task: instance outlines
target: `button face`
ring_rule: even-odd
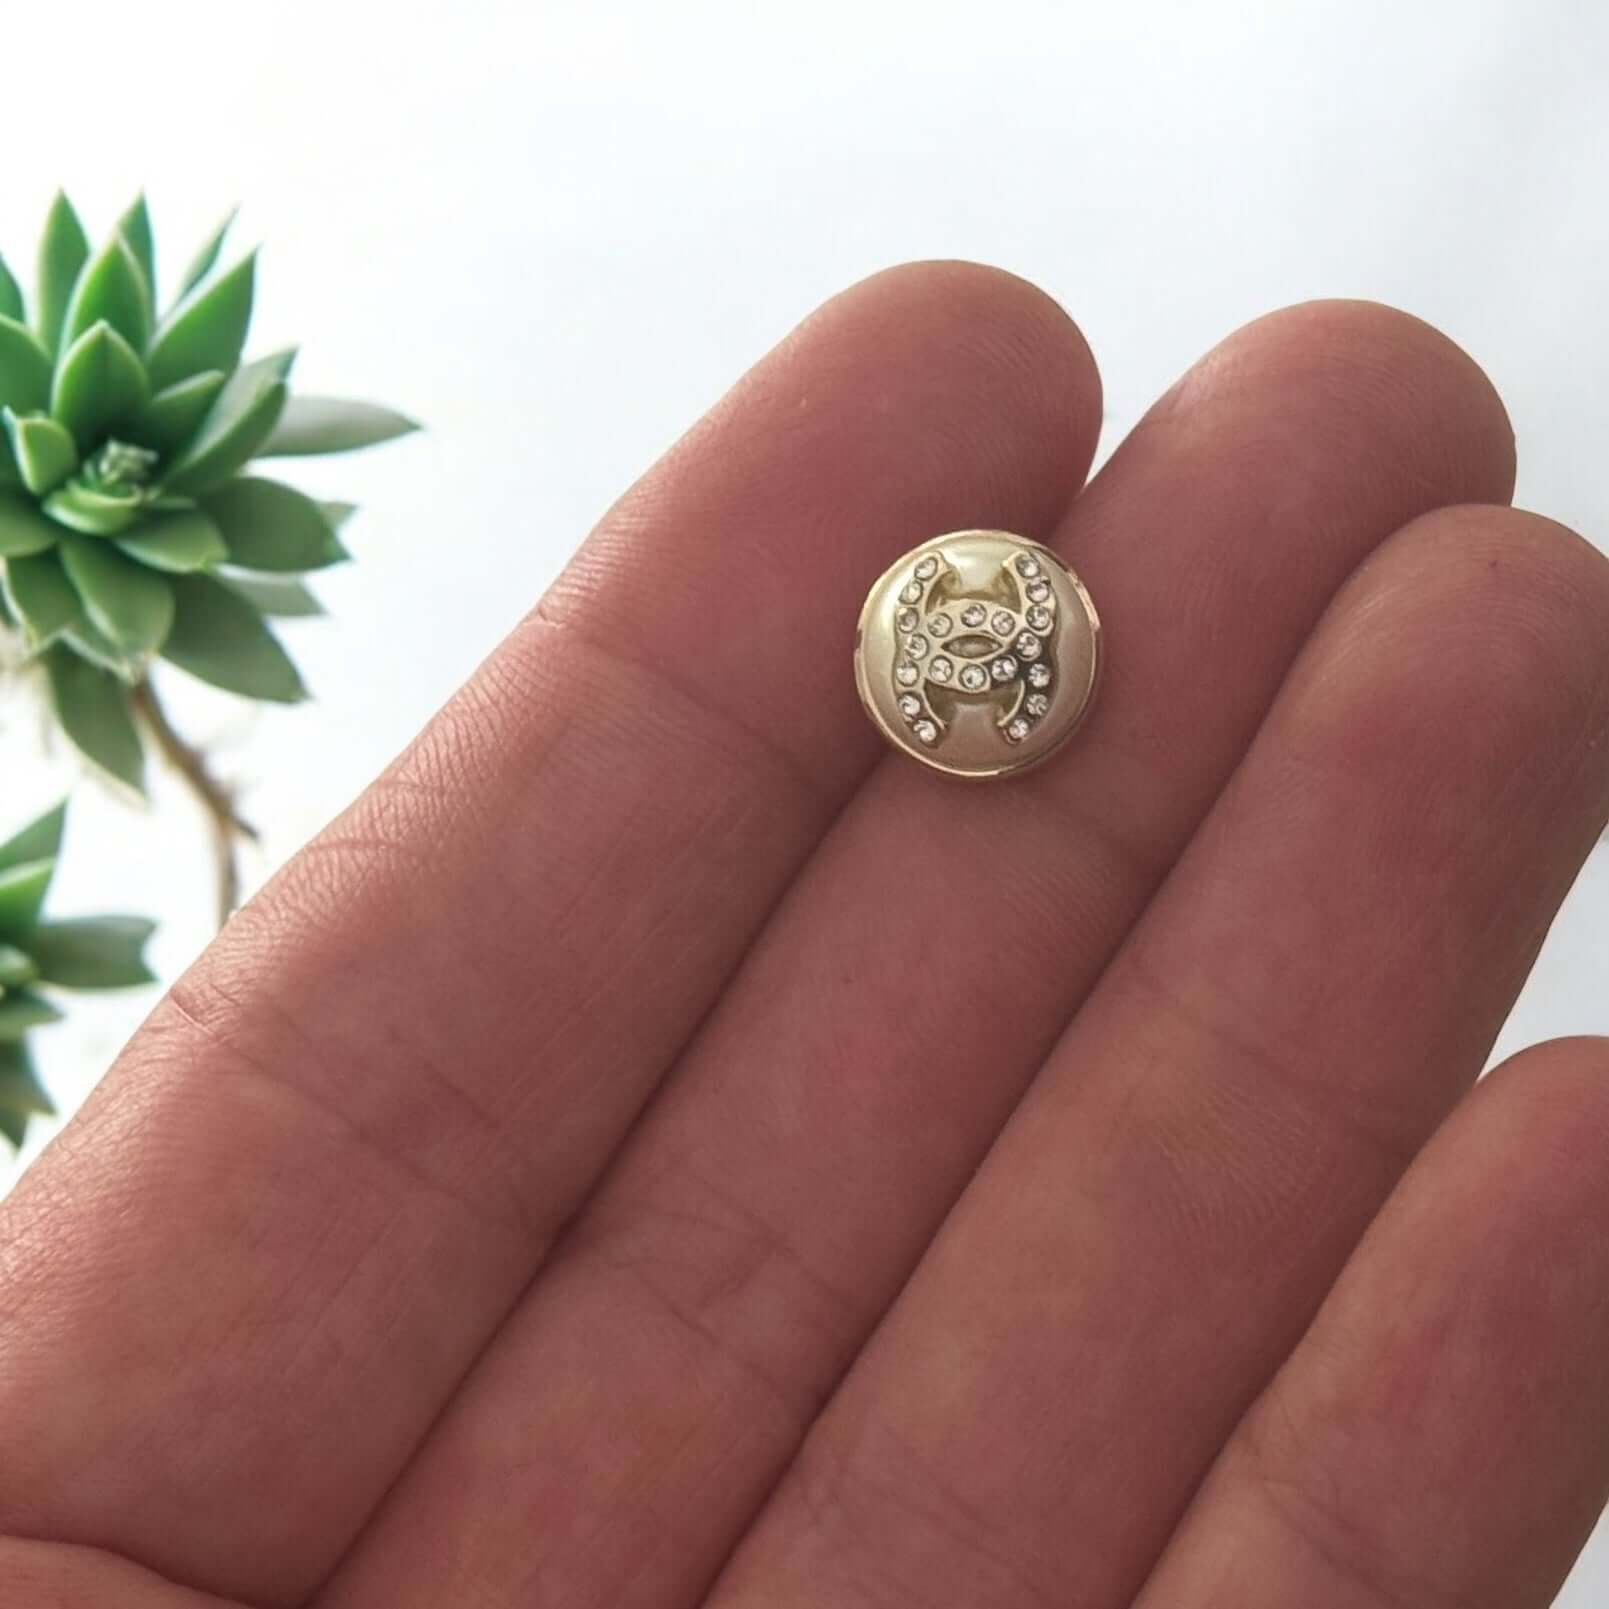
[[[903,556],[881,576],[868,593],[857,631],[855,662],[857,688],[868,715],[893,745],[935,769],[957,776],[985,778],[1018,773],[1046,759],[1074,732],[1091,704],[1100,668],[1099,621],[1090,596],[1074,572],[1052,552],[1031,540],[1001,531],[963,531],[935,538]]]

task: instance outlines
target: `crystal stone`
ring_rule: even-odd
[[[1050,610],[1041,606],[1036,605],[1030,607],[1026,615],[1027,623],[1031,629],[1037,633],[1047,633],[1051,630],[1053,623],[1053,616]]]
[[[1009,637],[1016,627],[1015,617],[1007,610],[997,610],[994,614],[990,623],[995,634],[1003,638]]]
[[[931,745],[936,742],[939,735],[938,727],[932,720],[924,719],[916,722],[912,728],[916,736],[922,743]]]
[[[1020,554],[1015,561],[1015,566],[1019,574],[1026,578],[1033,578],[1039,576],[1041,572],[1041,567],[1039,563],[1031,554]]]
[[[1005,728],[1005,735],[1011,742],[1020,742],[1029,734],[1030,724],[1026,719],[1019,717],[1012,720]]]
[[[930,664],[928,673],[931,680],[941,683],[947,683],[951,680],[953,673],[953,664],[951,660],[943,655],[934,658]]]
[[[906,642],[906,651],[911,658],[919,660],[925,657],[929,651],[930,645],[926,637],[919,635],[911,635]]]
[[[909,719],[913,719],[921,714],[922,706],[921,701],[915,694],[905,694],[898,699],[898,706],[902,715]]]
[[[970,627],[982,626],[987,617],[987,608],[981,603],[974,602],[966,606],[961,612],[961,620],[964,625]]]
[[[944,614],[935,614],[929,618],[927,629],[930,635],[936,638],[941,638],[948,635],[953,629],[953,622],[949,616]]]
[[[895,668],[895,678],[902,687],[914,687],[919,679],[919,673],[915,664],[908,662],[902,662]]]
[[[900,594],[901,600],[907,604],[915,604],[921,599],[923,590],[918,582],[912,581],[903,587]]]
[[[991,672],[995,681],[1003,683],[1009,681],[1017,674],[1018,666],[1017,661],[1010,655],[1002,655],[994,661],[991,667]]]
[[[1031,685],[1036,688],[1043,688],[1048,686],[1053,678],[1050,668],[1043,664],[1036,664],[1031,667],[1028,673],[1028,679]]]
[[[970,691],[979,691],[987,685],[988,675],[981,665],[968,664],[960,671],[960,682],[963,688]]]
[[[923,557],[915,567],[915,574],[918,579],[925,581],[931,579],[937,572],[939,565],[939,559],[934,555],[929,554]]]
[[[1030,693],[1026,698],[1024,706],[1030,716],[1041,717],[1049,710],[1049,697],[1045,694],[1040,692]]]
[[[895,614],[896,626],[903,633],[914,631],[919,623],[920,618],[917,610],[910,607],[903,607]]]
[[[1030,632],[1024,632],[1017,639],[1014,645],[1017,653],[1024,659],[1029,660],[1037,659],[1042,649],[1042,642]]]

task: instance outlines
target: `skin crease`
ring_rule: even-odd
[[[928,263],[876,276],[809,319],[612,511],[552,592],[388,773],[235,919],[0,1213],[0,1577],[28,1609],[565,1605],[565,1609],[1235,1606],[1544,1608],[1609,1486],[1609,1048],[1590,1040],[1540,1046],[1466,1093],[1609,804],[1609,568],[1583,541],[1509,509],[1513,444],[1501,405],[1468,357],[1406,314],[1355,302],[1289,308],[1236,332],[1163,397],[1086,489],[1100,390],[1085,343],[1053,303],[1008,274]],[[979,524],[1053,540],[1092,587],[1110,651],[1097,709],[1063,758],[1017,783],[958,787],[880,752],[855,703],[844,638],[866,584],[914,540]]]

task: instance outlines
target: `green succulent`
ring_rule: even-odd
[[[66,734],[93,762],[138,788],[143,783],[143,749],[131,695],[158,656],[211,684],[251,698],[293,703],[306,695],[300,675],[267,622],[272,617],[319,613],[318,603],[298,577],[348,558],[337,533],[351,506],[314,500],[280,481],[242,472],[254,459],[339,452],[386,441],[416,428],[410,419],[371,404],[289,394],[293,350],[242,362],[253,305],[256,253],[220,270],[218,263],[232,215],[217,228],[184,273],[171,306],[158,312],[151,223],[143,195],[123,214],[100,249],[93,252],[71,203],[58,194],[45,224],[31,306],[0,258],[0,620],[44,666],[54,710]]]
[[[60,1020],[62,1013],[40,988],[91,990],[127,987],[154,981],[142,955],[154,924],[136,917],[109,916],[60,921],[43,920],[41,913],[59,853],[66,812],[65,803],[42,816],[0,846],[0,1133],[20,1148],[32,1116],[49,1114],[54,1110],[36,1074],[26,1038],[32,1029]]]

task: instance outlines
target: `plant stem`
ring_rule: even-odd
[[[218,926],[222,927],[239,903],[241,882],[236,847],[241,838],[254,843],[260,838],[256,829],[236,812],[232,788],[212,773],[205,752],[185,739],[172,724],[148,677],[131,692],[136,712],[144,719],[163,757],[192,791],[208,818],[214,843],[217,894]]]

